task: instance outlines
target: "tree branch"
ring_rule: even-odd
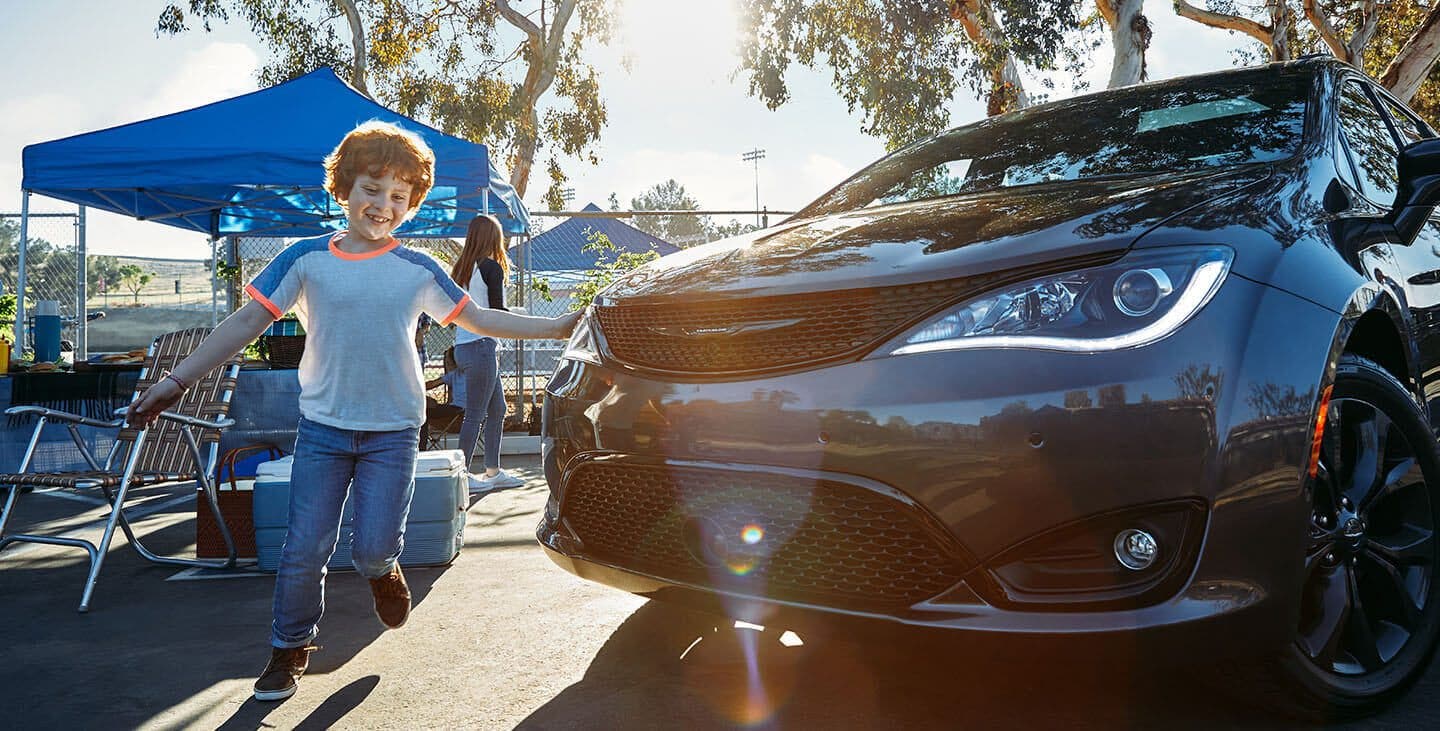
[[[1195,7],[1185,0],[1172,0],[1176,15],[1213,27],[1241,32],[1254,38],[1271,48],[1274,34],[1271,29],[1255,21],[1239,16],[1214,12]]]
[[[1440,4],[1436,4],[1429,12],[1392,60],[1380,77],[1381,84],[1403,101],[1408,103],[1425,79],[1440,53]]]
[[[367,71],[368,65],[366,46],[366,38],[362,19],[355,4],[354,0],[336,0],[343,10],[350,28],[352,40],[353,63],[351,83],[355,88],[368,97],[370,93],[367,87]]]
[[[976,48],[990,50],[999,55],[999,63],[989,69],[992,80],[992,88],[987,105],[987,115],[993,116],[1004,112],[1027,107],[1030,102],[1013,56],[1007,49],[998,20],[987,0],[955,0],[951,7],[952,17],[960,22],[965,33]]]
[[[542,64],[539,88],[542,92],[548,88],[553,81],[558,62],[566,28],[576,6],[578,0],[561,0],[551,21],[549,32],[542,57]]]
[[[1337,31],[1329,21],[1320,7],[1318,0],[1304,0],[1303,7],[1305,15],[1335,57],[1347,61],[1351,60],[1348,50]]]
[[[543,42],[543,36],[541,28],[532,21],[525,15],[512,7],[507,0],[494,0],[497,9],[505,20],[537,42]]]
[[[1368,45],[1378,30],[1379,19],[1378,0],[1366,0],[1363,6],[1361,27],[1352,36],[1347,48],[1349,55],[1347,59],[1353,62],[1359,60],[1364,50]]]
[[[1095,0],[1097,10],[1107,25],[1114,29],[1116,23],[1116,11],[1113,0]]]

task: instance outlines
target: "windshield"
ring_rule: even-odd
[[[1314,72],[1265,69],[1144,86],[1075,99],[1014,113],[951,130],[901,150],[871,165],[800,212],[800,218],[868,207],[1034,184],[1170,172],[1279,160],[1293,155],[1301,142],[1305,108]]]

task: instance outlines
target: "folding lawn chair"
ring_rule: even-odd
[[[123,418],[103,421],[36,406],[18,406],[5,410],[10,415],[24,414],[39,417],[17,474],[0,474],[0,489],[10,487],[0,519],[0,551],[13,542],[39,543],[83,548],[89,553],[90,567],[78,611],[86,612],[117,523],[125,533],[131,545],[147,560],[164,564],[232,569],[236,559],[235,545],[218,507],[214,477],[221,431],[235,423],[227,416],[239,369],[239,356],[209,372],[189,389],[179,402],[150,427],[140,429],[124,426]],[[204,495],[222,533],[229,558],[207,560],[158,555],[147,549],[135,535],[123,508],[131,488],[192,481]],[[74,537],[23,534],[5,535],[4,529],[24,486],[101,489],[111,507],[99,545]],[[210,328],[193,328],[161,335],[151,344],[131,402],[193,351],[210,332]],[[90,470],[54,473],[28,471],[42,431],[48,422],[64,423]],[[78,430],[78,425],[118,429],[118,435],[102,465],[88,449]]]

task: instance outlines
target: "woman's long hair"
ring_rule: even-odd
[[[451,270],[451,276],[457,284],[467,288],[474,272],[481,260],[487,258],[495,260],[501,266],[503,275],[509,276],[510,264],[505,246],[505,240],[501,226],[497,218],[490,215],[479,215],[472,220],[468,227],[465,244],[461,253]]]

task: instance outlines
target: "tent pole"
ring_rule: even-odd
[[[15,334],[13,351],[17,358],[23,355],[24,349],[25,313],[26,265],[26,252],[28,241],[28,223],[30,192],[22,189],[21,219],[18,246],[18,275],[16,287]]]
[[[88,317],[87,306],[88,262],[86,232],[86,206],[80,205],[76,222],[77,234],[77,266],[78,272],[76,298],[76,341],[74,345],[74,362],[88,360]]]
[[[218,315],[217,290],[219,282],[218,267],[217,244],[218,238],[219,210],[212,210],[210,220],[210,232],[209,239],[212,257],[210,270],[212,274],[211,281],[212,329],[218,325]]]
[[[217,244],[218,240],[213,236],[210,237],[211,259],[211,270],[212,274],[211,287],[212,323],[212,328],[218,324],[218,297],[217,293],[220,280],[218,270],[218,248]]]

